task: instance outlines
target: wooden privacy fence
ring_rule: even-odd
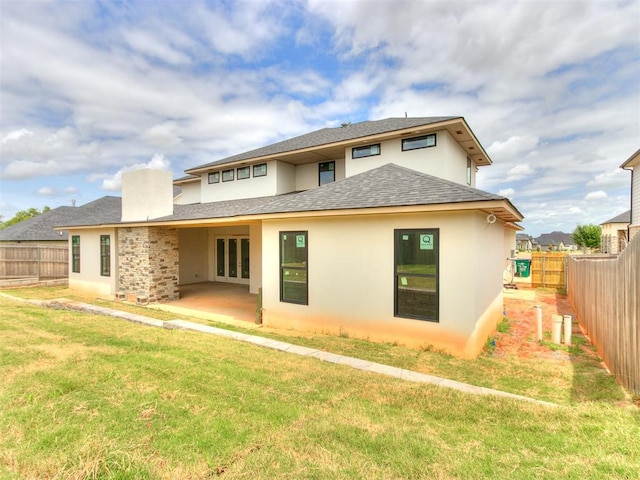
[[[618,258],[612,259],[601,259],[590,257],[571,257],[568,263],[568,296],[573,306],[578,321],[598,351],[607,366],[621,384],[636,393],[640,393],[640,292],[640,234],[636,234]]]
[[[531,276],[532,288],[541,287],[559,289],[566,289],[566,259],[568,255],[563,252],[532,252],[531,257]]]
[[[49,279],[68,278],[68,249],[66,246],[18,245],[0,245],[0,279],[38,278],[38,280]]]

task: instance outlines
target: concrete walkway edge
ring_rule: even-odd
[[[0,292],[0,296],[13,300],[51,308],[74,310],[113,317],[148,326],[170,329],[179,329],[220,336],[284,352],[317,359],[325,362],[343,365],[359,370],[397,378],[406,381],[431,384],[471,394],[501,397],[515,400],[528,402],[549,407],[558,407],[556,404],[498,390],[476,386],[418,372],[315,349],[257,336],[191,322],[179,319],[166,321],[159,320],[144,316],[104,307],[74,301],[66,299],[57,299],[48,301],[27,299],[17,297]]]

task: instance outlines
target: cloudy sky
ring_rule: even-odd
[[[480,170],[477,187],[509,197],[526,217],[523,226],[533,236],[554,230],[572,231],[578,223],[600,223],[629,208],[630,173],[618,166],[640,147],[640,0],[488,1],[247,1],[94,1],[0,0],[0,213],[5,220],[24,208],[86,203],[104,195],[119,195],[120,172],[146,165],[171,169],[177,178],[185,169],[326,126],[389,117],[463,115],[495,163]]]

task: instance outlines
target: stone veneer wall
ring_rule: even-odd
[[[119,246],[119,272],[118,297],[141,303],[178,300],[179,296],[179,252],[178,233],[176,228],[150,227],[126,227],[120,229],[118,238]]]

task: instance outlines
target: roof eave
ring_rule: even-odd
[[[64,229],[71,230],[83,230],[99,228],[114,228],[147,226],[170,226],[193,227],[226,224],[242,224],[253,223],[264,220],[336,216],[365,215],[379,215],[403,213],[467,211],[475,210],[480,211],[488,215],[493,214],[511,228],[522,229],[515,223],[524,220],[522,216],[508,200],[490,200],[433,204],[405,205],[373,207],[361,207],[338,209],[315,210],[246,214],[216,218],[206,217],[194,219],[156,220],[103,224],[56,227],[56,230]]]
[[[625,169],[629,167],[634,167],[639,165],[640,163],[640,149],[638,149],[635,153],[630,156],[620,167],[620,168]]]
[[[457,141],[466,153],[480,166],[487,166],[493,163],[489,156],[463,117],[455,117],[447,120],[380,133],[353,138],[336,142],[332,142],[299,149],[247,158],[216,164],[209,164],[185,170],[185,174],[196,175],[223,167],[230,167],[242,164],[261,162],[272,160],[286,160],[286,157],[303,153],[310,153],[325,149],[358,144],[365,142],[371,142],[414,134],[418,135],[424,132],[438,130],[460,124],[473,141],[466,149],[456,137],[459,130],[450,131],[452,138]]]

